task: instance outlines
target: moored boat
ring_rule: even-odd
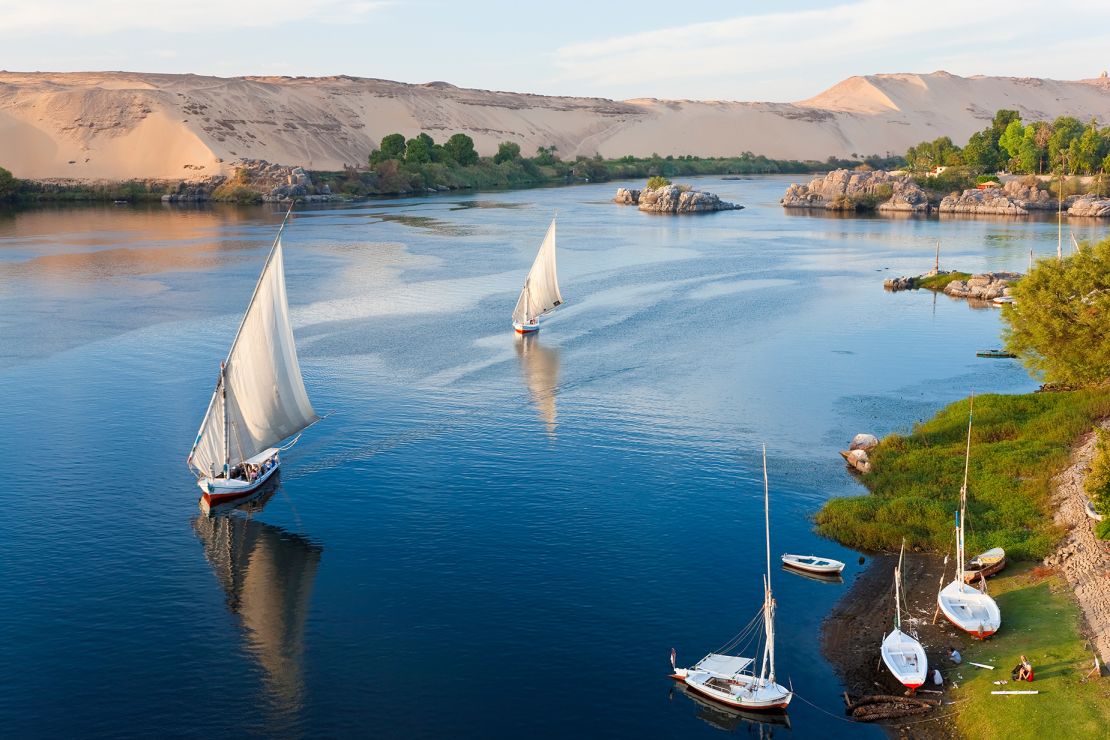
[[[289,216],[291,207],[279,229],[227,357],[221,364],[217,384],[187,460],[197,479],[205,505],[210,507],[233,502],[250,496],[276,475],[280,465],[280,452],[294,444],[301,431],[318,420],[307,395],[300,370],[290,322],[284,275],[281,235]],[[295,435],[294,439],[283,447],[279,445]]]
[[[675,650],[671,651],[672,678],[704,697],[729,707],[752,711],[784,711],[793,697],[793,691],[778,684],[775,675],[775,644],[774,621],[775,602],[771,590],[771,571],[768,481],[766,467],[766,451],[763,455],[766,550],[767,570],[763,580],[764,598],[761,614],[752,621],[751,625],[717,652],[709,653],[691,668],[677,668]],[[764,636],[762,661],[758,673],[754,670],[755,659],[728,653],[746,640],[759,640],[761,630]]]
[[[845,566],[843,562],[828,558],[812,555],[799,555],[786,553],[781,556],[781,560],[784,565],[790,568],[815,574],[829,576],[841,574]]]
[[[1005,552],[1004,548],[993,548],[972,559],[964,570],[964,583],[974,583],[980,579],[989,577],[1001,571],[1006,566]]]
[[[1091,519],[1095,521],[1103,521],[1103,515],[1098,512],[1090,500],[1085,500],[1085,514]]]
[[[986,592],[986,580],[980,580],[978,588],[965,582],[964,577],[965,569],[964,565],[965,551],[964,545],[967,508],[967,495],[971,437],[972,413],[970,407],[964,478],[960,493],[960,507],[956,517],[956,578],[939,591],[937,599],[939,609],[953,625],[979,639],[987,639],[999,629],[1001,622],[1000,611],[995,601]]]
[[[982,358],[1015,358],[1017,355],[1001,349],[987,349],[985,350],[976,351],[976,356]]]
[[[904,553],[904,540],[898,564],[894,572],[896,616],[894,628],[884,639],[881,645],[881,658],[891,672],[911,693],[924,684],[928,670],[927,656],[920,642],[913,636],[902,631],[901,614],[901,576]]]
[[[515,330],[522,335],[536,332],[540,329],[539,321],[540,317],[552,311],[564,302],[558,286],[556,263],[556,220],[553,218],[548,230],[526,279],[512,315],[512,323]]]

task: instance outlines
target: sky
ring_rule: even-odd
[[[1110,66],[1110,2],[996,0],[937,0],[911,5],[893,0],[792,1],[784,11],[767,2],[700,0],[689,5],[672,0],[532,2],[517,0],[0,0],[0,68],[12,71],[68,71],[119,70],[217,75],[350,75],[419,83],[442,80],[463,87],[597,97],[792,101],[811,97],[848,76],[889,72],[935,72],[1076,79],[1095,77]]]

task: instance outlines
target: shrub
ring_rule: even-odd
[[[1100,427],[1097,431],[1098,439],[1085,484],[1085,492],[1094,505],[1098,512],[1105,515],[1110,514],[1110,432]],[[1110,521],[1110,516],[1102,522]],[[1106,534],[1110,534],[1109,528]]]
[[[655,175],[648,178],[646,185],[646,189],[656,189],[668,186],[672,183],[668,178],[661,175]]]

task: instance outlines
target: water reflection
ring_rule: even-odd
[[[742,727],[752,736],[762,738],[774,737],[775,727],[781,727],[787,730],[791,729],[789,717],[784,714],[751,712],[743,711],[713,702],[701,696],[683,684],[677,684],[674,689],[683,694],[697,705],[697,718],[716,729],[728,732],[735,732]]]
[[[312,589],[322,551],[321,546],[279,527],[251,518],[250,513],[259,512],[278,487],[272,485],[262,496],[234,511],[223,511],[212,517],[201,512],[193,521],[194,531],[203,544],[205,555],[225,593],[227,608],[238,616],[244,629],[246,647],[264,671],[265,690],[273,704],[285,713],[300,710],[304,697],[303,660],[305,626]]]
[[[559,379],[559,352],[558,348],[543,346],[540,342],[538,333],[529,335],[516,335],[516,350],[520,360],[521,370],[532,401],[545,425],[548,437],[554,439],[557,423],[556,395]]]
[[[796,576],[823,583],[832,584],[840,584],[844,583],[843,577],[839,574],[831,575],[826,575],[808,572],[784,566],[782,566],[780,571]]]

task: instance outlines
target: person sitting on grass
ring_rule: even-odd
[[[1026,656],[1022,655],[1020,664],[1014,668],[1011,675],[1014,681],[1023,681],[1032,682],[1034,679],[1034,672],[1032,667]]]

